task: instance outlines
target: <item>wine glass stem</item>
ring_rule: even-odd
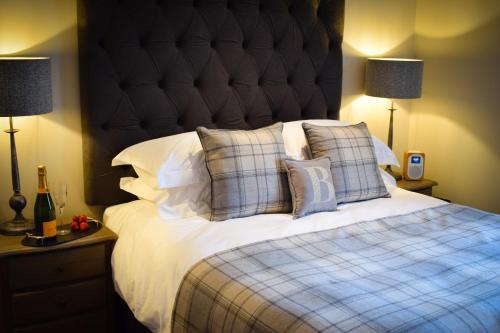
[[[59,217],[60,221],[59,224],[61,230],[63,227],[63,221],[62,214],[64,209],[63,207],[59,207]]]

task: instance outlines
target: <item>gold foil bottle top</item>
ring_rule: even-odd
[[[44,165],[40,165],[36,168],[38,169],[38,174],[39,176],[44,175],[46,175],[46,167]]]
[[[41,165],[37,167],[38,171],[38,193],[43,193],[48,192],[47,181],[46,173],[47,175],[46,167],[43,165]]]

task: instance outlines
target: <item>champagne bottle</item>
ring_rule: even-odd
[[[43,166],[38,166],[38,191],[34,208],[35,231],[37,235],[49,238],[55,238],[57,233],[56,216],[55,207],[48,188],[47,185],[46,167],[42,165]]]

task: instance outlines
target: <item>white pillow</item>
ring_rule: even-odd
[[[132,165],[141,180],[153,189],[164,189],[185,186],[209,180],[209,175],[205,164],[203,150],[197,133],[193,131],[146,141],[127,148],[118,154],[112,161],[112,166],[123,165]],[[303,120],[284,123],[283,134],[285,148],[287,155],[297,160],[310,159],[307,143],[301,124],[305,121],[312,124],[322,126],[347,126],[348,122],[336,120],[320,119],[316,120]],[[393,153],[383,142],[372,136],[375,148],[378,164],[383,165],[394,165],[399,166],[397,159]]]
[[[165,219],[182,218],[210,213],[210,180],[206,180],[189,186],[166,189],[158,190],[152,188],[140,178],[126,177],[120,179],[120,188],[142,199],[154,202],[158,209],[160,216]]]
[[[348,122],[336,120],[316,119],[318,120],[303,120],[288,122],[284,123],[282,132],[286,154],[293,159],[298,160],[310,159],[310,154],[305,134],[302,127],[302,123],[305,122],[315,125],[322,126],[345,126],[350,125]]]
[[[129,147],[118,154],[112,161],[112,166],[123,165],[132,165],[137,174],[143,181],[154,189],[163,189],[189,185],[195,183],[208,179],[209,175],[205,165],[203,152],[200,141],[196,132],[188,132],[179,134],[146,141]]]
[[[311,159],[311,158],[307,142],[302,126],[303,122],[319,126],[347,126],[351,123],[344,121],[325,119],[317,119],[315,120],[303,120],[284,123],[283,134],[285,148],[287,155],[297,160]],[[372,135],[372,139],[374,146],[378,165],[394,165],[400,167],[397,158],[389,147],[379,139]]]
[[[142,199],[154,202],[161,217],[166,220],[170,219],[185,218],[200,215],[208,215],[210,212],[210,181],[201,182],[190,186],[169,189],[157,190],[153,189],[139,178],[126,177],[121,179],[120,184],[120,188]],[[396,187],[396,180],[390,174],[379,168],[384,183],[388,188],[392,187]]]
[[[384,183],[386,186],[387,187],[388,185],[396,187],[397,185],[395,178],[384,170],[380,168],[379,169],[380,173]]]
[[[374,146],[378,165],[391,165],[395,166],[400,167],[400,165],[397,158],[392,150],[382,141],[373,135],[372,134],[372,139]]]

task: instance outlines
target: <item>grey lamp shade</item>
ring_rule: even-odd
[[[31,57],[0,57],[0,117],[8,117],[37,115],[52,112],[51,66],[50,68],[50,58]]]
[[[418,59],[379,58],[368,58],[366,67],[365,84],[365,94],[370,96],[399,99],[408,99],[419,98],[421,95],[421,91],[423,67],[423,61]]]

